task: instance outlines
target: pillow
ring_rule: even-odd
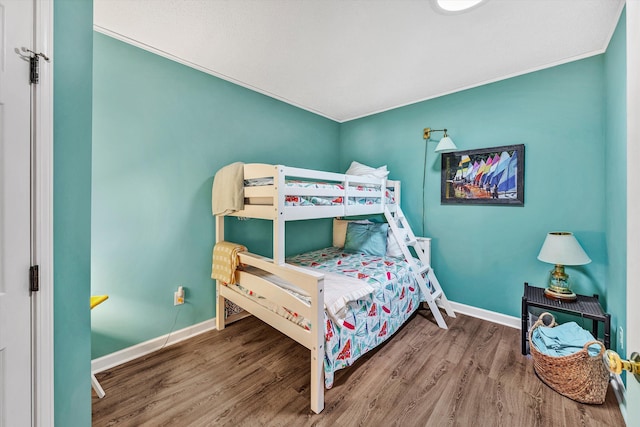
[[[347,227],[350,222],[354,222],[362,224],[377,223],[383,223],[383,220],[380,220],[375,216],[369,218],[369,220],[355,220],[345,219],[341,220],[334,217],[333,224],[333,247],[340,248],[344,248],[346,235],[347,231]],[[387,244],[386,257],[403,257],[404,255],[397,241],[391,232],[389,227],[387,235]]]
[[[391,257],[405,257],[396,239],[393,235],[390,228],[389,229],[387,240],[387,247],[386,256]],[[400,236],[401,240],[404,236]],[[402,229],[401,232],[402,234]]]
[[[345,220],[340,220],[333,218],[333,247],[340,248],[344,247],[347,228],[349,221]]]
[[[386,252],[388,224],[371,223],[369,224],[362,224],[351,222],[347,224],[347,231],[345,241],[344,252],[361,253],[377,256],[384,256]]]
[[[347,230],[347,225],[352,222],[363,224],[368,224],[372,222],[364,219],[353,220],[349,220],[345,219],[341,220],[334,217],[333,224],[333,247],[339,248],[343,248],[345,245],[345,241]]]
[[[367,177],[374,178],[385,178],[388,176],[389,172],[386,165],[376,168],[370,167],[355,161],[353,161],[350,167],[345,173],[349,175],[354,175]]]

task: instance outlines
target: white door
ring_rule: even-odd
[[[31,90],[29,80],[29,63],[20,49],[24,47],[31,49],[32,44],[34,12],[32,0],[0,0],[0,427],[18,427],[32,425],[31,314],[30,308],[29,273],[31,250],[30,163],[31,153]]]
[[[640,1],[626,1],[627,33],[627,180],[627,307],[627,322],[626,326],[627,344],[623,357],[628,358],[632,352],[640,352],[640,265],[638,261],[640,257],[640,195],[637,190],[639,181],[637,174],[637,160],[640,155],[640,124],[638,120],[640,114]],[[640,383],[631,375],[627,375],[627,426],[636,427],[640,426]]]

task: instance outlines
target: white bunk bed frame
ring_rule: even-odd
[[[245,188],[245,209],[227,215],[232,216],[270,220],[273,224],[273,260],[247,252],[239,253],[241,264],[261,269],[297,286],[310,295],[310,304],[303,302],[280,287],[258,275],[242,270],[236,272],[236,281],[258,294],[307,318],[312,324],[311,330],[306,330],[217,281],[216,324],[218,331],[225,328],[225,299],[229,300],[309,349],[311,353],[311,409],[316,413],[320,413],[324,407],[323,361],[324,357],[324,275],[284,263],[285,221],[338,217],[384,213],[392,231],[412,269],[422,292],[439,326],[446,329],[446,324],[438,308],[438,304],[443,307],[450,318],[455,315],[430,266],[430,239],[415,237],[399,206],[400,182],[268,164],[244,164],[244,179],[273,178],[272,184]],[[343,204],[331,206],[284,206],[287,195],[343,197]],[[343,189],[333,189],[288,187],[284,181],[289,178],[337,182],[342,183]],[[348,199],[354,197],[378,198],[381,203],[372,205],[349,204]],[[224,241],[224,216],[216,215],[216,242]],[[393,188],[395,204],[385,204],[385,192],[386,188]],[[353,185],[376,186],[380,191],[360,191]],[[424,267],[419,268],[408,247],[413,247]],[[431,281],[433,291],[426,284]]]

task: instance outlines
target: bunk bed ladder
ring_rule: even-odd
[[[445,295],[434,272],[430,265],[430,255],[413,232],[406,219],[400,207],[397,206],[394,215],[386,206],[384,213],[391,230],[412,270],[421,291],[424,296],[426,301],[429,306],[439,327],[444,329],[448,329],[447,325],[438,307],[441,306],[446,312],[449,317],[456,317],[451,305]],[[408,247],[412,247],[421,262],[422,266],[419,266]],[[431,287],[427,286],[430,282]]]

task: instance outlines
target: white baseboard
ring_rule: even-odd
[[[216,319],[212,318],[203,322],[182,329],[150,340],[92,360],[91,369],[94,374],[114,367],[146,355],[162,348],[182,341],[211,330],[216,329]]]
[[[450,301],[451,306],[455,312],[499,324],[518,329],[521,329],[521,319],[517,317],[511,316],[463,304]]]

